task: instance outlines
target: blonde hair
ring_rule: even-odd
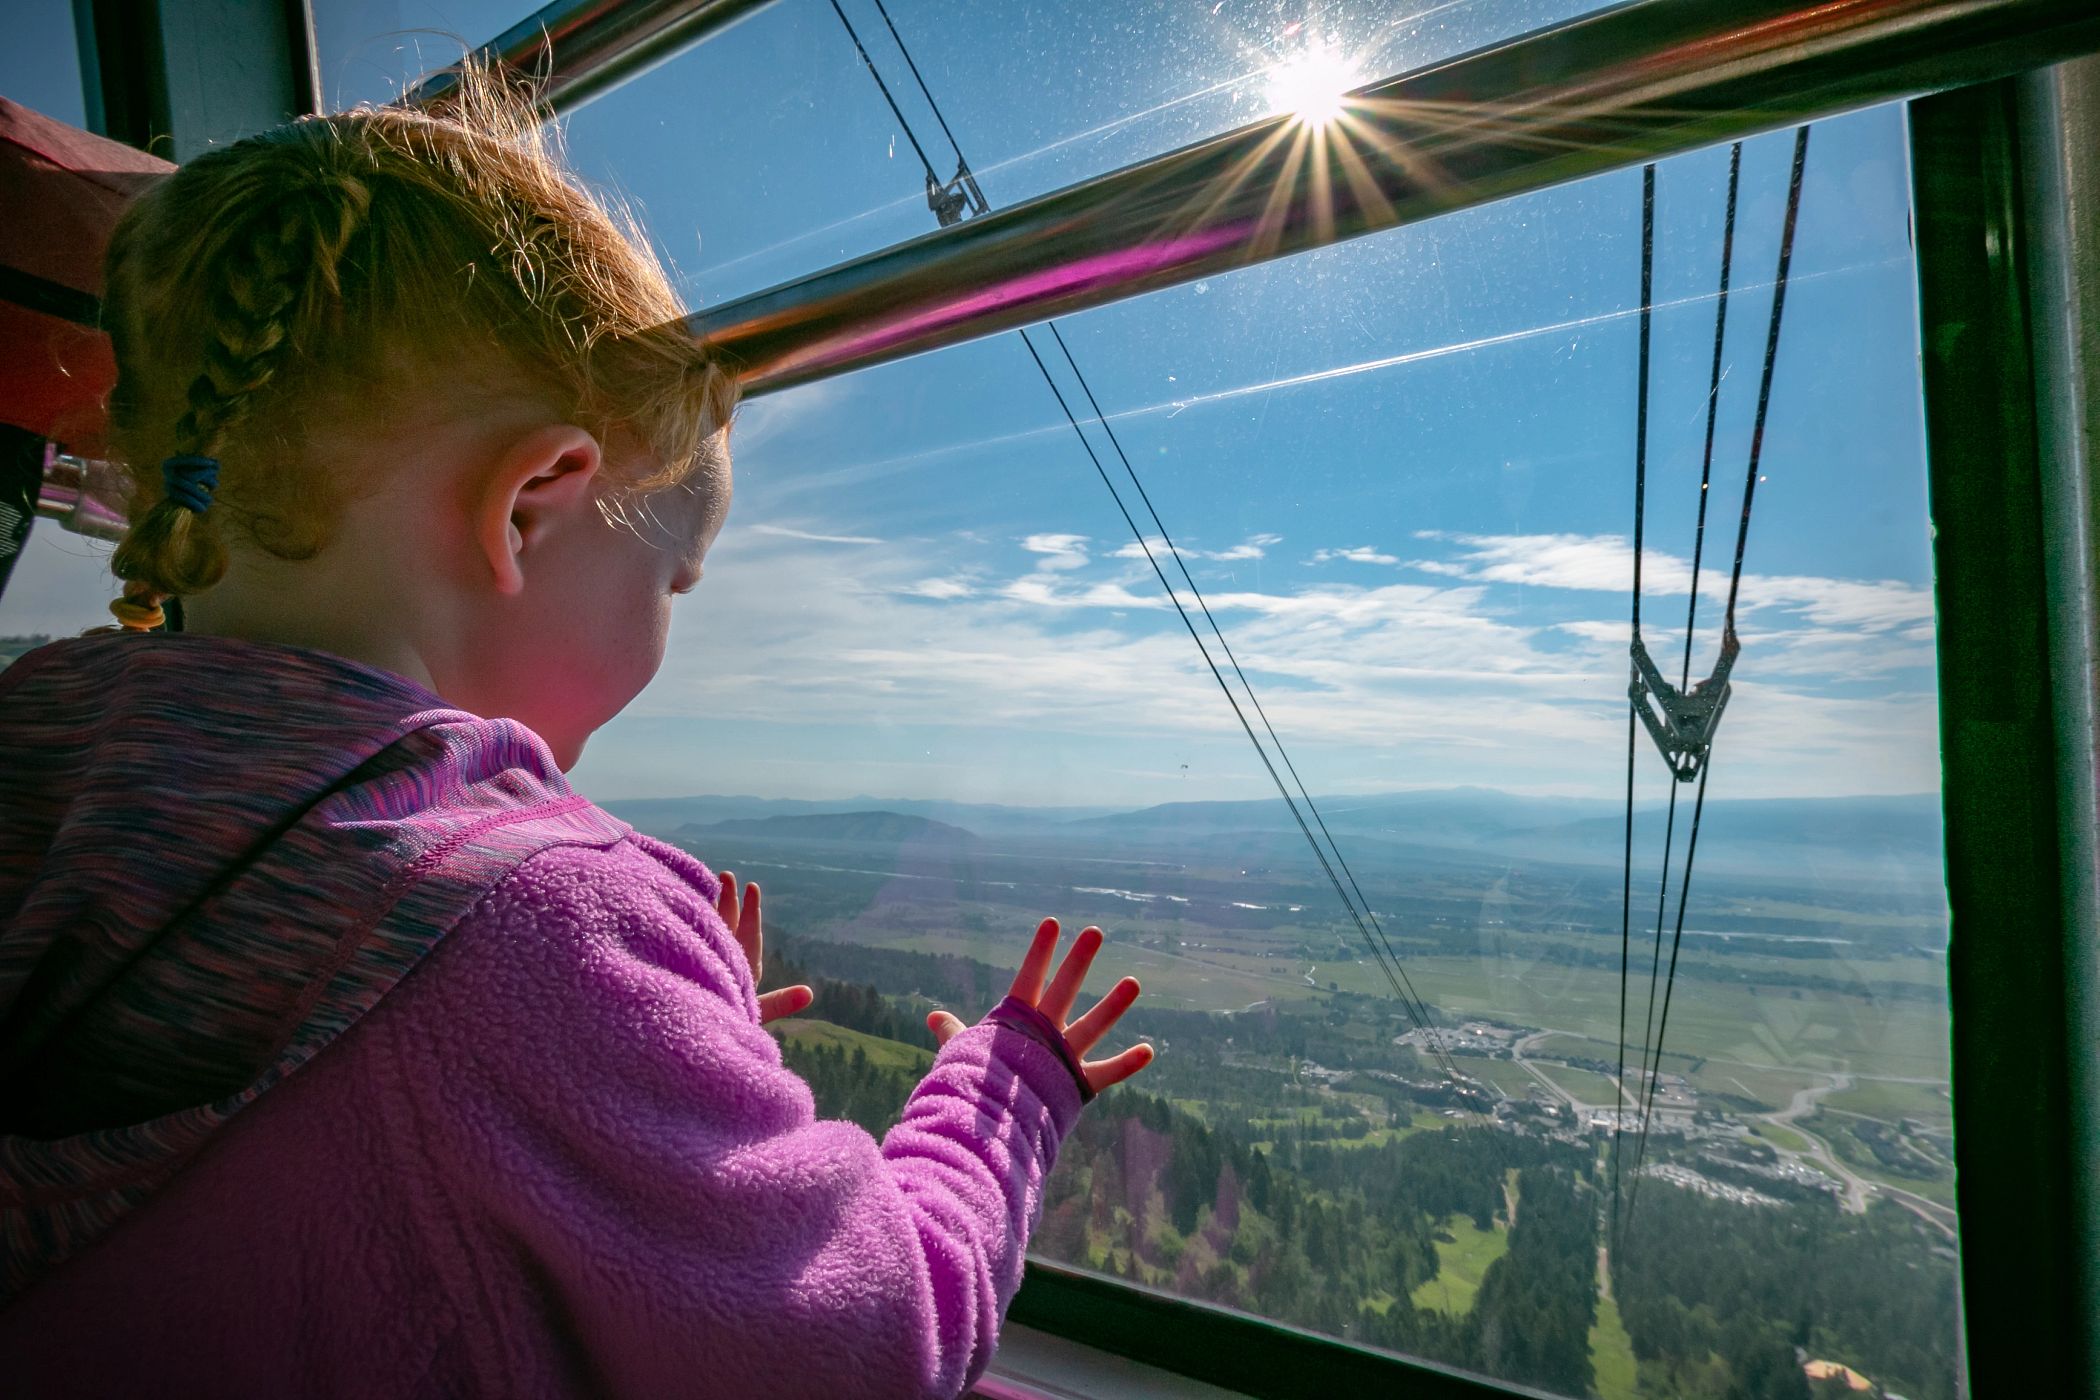
[[[631,218],[612,213],[572,178],[524,95],[472,70],[438,113],[371,107],[301,120],[194,159],[126,211],[107,253],[105,311],[119,370],[111,404],[111,442],[133,480],[132,525],[111,561],[126,589],[110,609],[132,631],[160,626],[162,601],[211,588],[227,569],[226,531],[237,526],[260,548],[285,559],[312,558],[328,541],[340,501],[357,483],[331,480],[305,460],[306,422],[328,412],[353,412],[402,376],[403,364],[485,367],[547,399],[579,425],[641,445],[654,465],[619,485],[636,497],[687,479],[735,407],[734,378],[684,331],[672,285]],[[222,473],[209,510],[199,514],[169,499],[161,463],[184,455],[218,459]]]

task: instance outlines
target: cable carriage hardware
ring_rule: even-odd
[[[1681,692],[1661,675],[1642,637],[1636,633],[1630,647],[1632,666],[1629,695],[1635,711],[1679,783],[1688,783],[1699,777],[1731,693],[1728,677],[1741,647],[1732,627],[1725,632],[1720,656],[1712,675]]]

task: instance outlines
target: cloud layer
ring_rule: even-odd
[[[1002,750],[1024,772],[1032,746],[1054,731],[1072,744],[1194,746],[1244,775],[1242,795],[1258,795],[1265,780],[1213,676],[1143,560],[1070,532],[975,542],[942,573],[925,573],[926,542],[840,551],[805,534],[751,531],[726,538],[692,615],[681,615],[666,672],[635,707],[639,716],[775,726],[860,727],[873,763],[894,765],[913,733],[965,727],[1009,733]],[[1207,552],[1184,549],[1237,661],[1312,784],[1330,790],[1467,782],[1537,791],[1608,791],[1623,772],[1629,545],[1610,536],[1420,535],[1424,557],[1404,563],[1363,545],[1320,548],[1314,557],[1376,566],[1386,577],[1307,571],[1296,586],[1235,587],[1221,563],[1279,542],[1267,535]],[[1925,791],[1938,781],[1928,593],[1898,582],[1746,574],[1741,619],[1745,649],[1721,748],[1730,796]],[[1683,598],[1691,577],[1687,562],[1650,552],[1643,573],[1649,596]],[[1695,668],[1711,665],[1712,628],[1727,581],[1710,575]],[[1111,774],[1097,800],[1157,800],[1156,785],[1133,777],[1117,792]],[[1672,671],[1682,632],[1656,627],[1649,645]],[[1230,663],[1191,604],[1192,619],[1227,682],[1237,686]],[[763,790],[763,758],[745,785]],[[712,664],[727,649],[737,668]]]

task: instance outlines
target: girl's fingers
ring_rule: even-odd
[[[731,872],[723,871],[720,877],[720,887],[717,904],[717,913],[733,932],[738,926],[738,904],[736,878]]]
[[[1039,926],[1012,985],[1011,994],[1016,998],[1033,1005],[1039,1002],[1058,937],[1059,924],[1055,918],[1045,918]]]
[[[799,984],[758,995],[757,999],[761,1024],[796,1015],[810,1006],[813,1000],[813,990],[808,986]]]
[[[1151,1063],[1156,1055],[1150,1044],[1139,1043],[1105,1060],[1084,1063],[1083,1067],[1089,1086],[1097,1093],[1134,1075]]]
[[[1038,1008],[1055,1024],[1063,1027],[1093,960],[1103,941],[1103,933],[1096,927],[1087,927],[1077,938],[1038,1004]]]
[[[1085,1014],[1065,1029],[1065,1038],[1075,1052],[1082,1056],[1100,1041],[1138,997],[1141,989],[1136,978],[1123,977]]]
[[[761,897],[760,887],[755,883],[747,883],[744,889],[739,920],[735,926],[737,938],[745,951],[755,980],[761,975],[763,947]]]
[[[938,1045],[942,1045],[965,1028],[963,1022],[951,1013],[944,1011],[933,1011],[927,1018],[928,1029],[934,1034]]]

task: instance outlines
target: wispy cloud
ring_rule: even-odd
[[[959,577],[922,579],[901,585],[893,591],[903,595],[943,601],[974,596],[977,590],[971,581]]]
[[[1474,535],[1422,530],[1415,538],[1458,545],[1461,551],[1454,560],[1409,560],[1410,567],[1438,576],[1541,587],[1625,594],[1633,578],[1633,549],[1625,537],[1613,535]],[[1770,607],[1798,609],[1811,625],[1876,630],[1928,626],[1935,613],[1928,588],[1896,581],[1744,573],[1739,606],[1746,610]],[[1662,551],[1643,550],[1642,593],[1678,596],[1690,592],[1690,561]],[[1701,594],[1725,597],[1727,573],[1709,566],[1701,569]]]
[[[1088,550],[1089,538],[1082,535],[1066,533],[1041,533],[1028,536],[1021,541],[1022,549],[1039,556],[1036,566],[1038,570],[1056,572],[1075,570],[1086,566],[1090,561]]]
[[[1217,550],[1209,550],[1177,542],[1175,548],[1183,558],[1227,562],[1247,561],[1265,558],[1269,548],[1281,542],[1282,536],[1269,533],[1258,533],[1247,537],[1239,544]],[[1110,557],[1122,559],[1144,559],[1148,550],[1155,557],[1169,556],[1167,541],[1159,536],[1148,536],[1143,545],[1134,540],[1111,552]]]
[[[998,595],[1014,602],[1055,609],[1155,609],[1169,606],[1164,595],[1154,592],[1134,592],[1123,584],[1110,582],[1063,586],[1045,574],[1034,574],[1013,580],[998,590]]]
[[[741,528],[753,533],[820,543],[848,545],[879,545],[885,543],[881,538],[866,536],[830,534],[771,524],[752,524]]]
[[[1308,562],[1315,565],[1337,560],[1376,565],[1393,565],[1400,562],[1396,556],[1384,553],[1368,546],[1342,548],[1323,548],[1315,551]]]

